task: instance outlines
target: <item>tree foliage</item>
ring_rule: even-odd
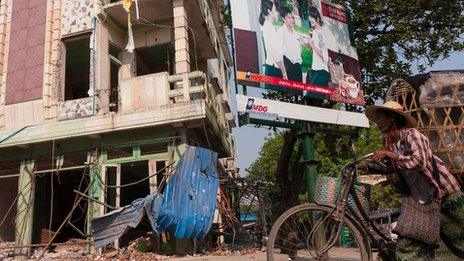
[[[382,144],[382,136],[377,127],[373,126],[360,132],[359,137],[353,140],[348,137],[337,138],[332,135],[326,135],[318,134],[315,136],[316,146],[316,154],[321,163],[318,169],[319,175],[328,175],[337,176],[341,166],[355,159],[381,148]],[[267,195],[274,202],[282,202],[281,205],[275,204],[275,212],[281,212],[292,205],[289,201],[288,191],[281,191],[277,179],[280,154],[285,141],[284,137],[285,133],[277,133],[267,138],[259,153],[259,157],[254,161],[246,171],[248,172],[247,181],[251,182],[272,183],[276,185],[271,190],[267,191]],[[399,203],[399,196],[386,184],[375,185],[372,191],[371,202],[373,210],[379,210],[397,207]],[[303,196],[306,188],[301,184],[305,184],[303,176],[295,189],[299,189],[298,196],[298,203],[304,203],[307,197]],[[298,157],[294,155],[290,162],[287,172],[291,179],[295,172],[292,172],[296,165],[300,165]],[[294,154],[298,155],[299,144],[295,144],[293,148]],[[303,170],[298,170],[301,174]],[[281,200],[284,196],[285,200]]]
[[[375,99],[383,97],[386,88],[393,79],[410,75],[414,64],[418,67],[419,71],[424,71],[428,66],[432,66],[437,60],[448,57],[452,52],[464,50],[464,0],[451,0],[447,1],[435,0],[402,1],[394,0],[333,0],[349,9],[352,16],[352,27],[359,58],[360,66],[363,74],[364,90]]]

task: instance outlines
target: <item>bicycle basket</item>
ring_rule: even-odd
[[[332,177],[323,176],[318,178],[316,185],[315,196],[315,202],[319,204],[334,204],[336,200],[339,196],[340,190],[340,179]],[[366,213],[368,213],[370,208],[370,203],[371,185],[362,184],[357,181],[354,186],[356,193],[363,208]],[[348,199],[348,203],[356,210],[356,206],[354,200],[350,194]]]

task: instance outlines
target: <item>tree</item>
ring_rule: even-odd
[[[285,148],[284,144],[286,139],[290,142],[292,136],[291,132],[283,132],[267,138],[259,153],[259,157],[247,169],[248,174],[247,181],[252,182],[273,183],[277,185],[267,192],[267,196],[274,202],[280,202],[274,206],[273,213],[280,214],[291,206],[305,202],[307,197],[304,196],[305,187],[300,184],[305,184],[304,179],[299,161],[299,151],[300,145],[298,141],[292,146],[287,145],[291,150],[294,155],[288,161],[283,161],[281,151]],[[319,175],[332,175],[339,167],[356,158],[358,158],[371,152],[380,149],[382,145],[382,135],[376,126],[372,126],[371,128],[362,130],[358,138],[354,139],[347,137],[336,138],[334,135],[327,135],[317,134],[315,138],[317,148],[316,153],[321,162],[319,169]],[[399,197],[386,183],[373,188],[371,200],[373,210],[380,210],[399,206]],[[279,162],[287,162],[288,167],[285,172],[281,169],[279,172]],[[288,190],[283,184],[285,179],[293,185],[287,184],[292,189]],[[281,168],[285,164],[280,164]]]
[[[280,202],[275,207],[276,213],[281,213],[289,207],[297,204],[302,187],[300,185],[303,179],[302,165],[298,162],[301,157],[301,147],[297,139],[294,131],[289,131],[283,133],[277,134],[271,137],[267,138],[259,153],[259,158],[255,160],[247,170],[249,174],[247,177],[248,182],[261,182],[265,183],[270,182],[278,185],[268,192],[267,195],[273,202]]]
[[[431,66],[441,58],[447,58],[452,52],[464,50],[464,0],[422,0],[408,1],[386,0],[335,0],[333,1],[346,7],[352,15],[352,27],[359,60],[363,75],[363,89],[375,99],[383,97],[385,90],[394,79],[411,75],[412,64],[416,63],[420,71],[424,71],[427,66]]]

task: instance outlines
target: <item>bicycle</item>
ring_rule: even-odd
[[[376,248],[383,260],[394,260],[393,250],[395,242],[380,231],[364,210],[354,189],[354,185],[358,174],[356,163],[369,158],[370,154],[344,166],[341,172],[341,183],[339,196],[333,204],[306,203],[290,208],[277,219],[271,230],[267,245],[267,261],[278,260],[373,260],[372,247]],[[346,233],[347,229],[353,237],[355,242],[350,242],[349,247],[344,247],[340,242],[342,230]],[[355,207],[347,203],[350,194],[354,201]]]

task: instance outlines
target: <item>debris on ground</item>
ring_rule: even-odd
[[[34,248],[30,260],[95,260],[102,261],[125,260],[133,261],[140,260],[169,260],[177,258],[181,258],[181,256],[163,255],[154,252],[155,245],[153,239],[149,235],[144,237],[140,237],[130,242],[128,246],[118,250],[114,249],[109,249],[100,254],[88,254],[85,239],[71,239],[61,244],[51,248],[44,252],[44,247]],[[196,257],[207,256],[229,256],[252,255],[265,252],[265,248],[250,246],[252,245],[222,244],[217,247],[199,254],[195,254]],[[15,246],[14,242],[0,242],[0,260],[14,260],[14,249],[6,249],[6,247]],[[184,257],[193,257],[189,255]]]
[[[120,251],[119,255],[114,258],[121,260],[165,260],[171,257],[151,252],[152,248],[151,241],[149,238],[145,238],[141,237],[131,242],[127,248]]]
[[[14,258],[14,249],[6,249],[6,247],[10,247],[15,245],[15,243],[13,242],[0,242],[0,260],[13,260]]]
[[[91,257],[87,255],[86,241],[83,239],[70,239],[64,243],[53,248],[49,249],[44,252],[44,248],[42,247],[36,248],[33,252],[31,259],[40,260],[85,260]]]
[[[215,256],[229,256],[244,255],[248,254],[259,253],[265,251],[265,248],[250,246],[237,245],[221,244],[221,245],[212,251],[211,252],[207,252],[204,254]]]

